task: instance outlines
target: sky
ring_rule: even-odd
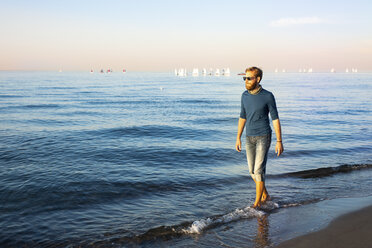
[[[347,68],[358,68],[358,71],[372,71],[372,1],[362,0],[347,1],[317,0],[308,1],[296,0],[241,1],[199,0],[154,0],[90,1],[78,0],[73,1],[41,0],[24,1],[16,0],[0,0],[0,70],[46,70],[83,71],[105,69],[136,71],[172,71],[176,68],[230,68],[234,71],[242,71],[249,66],[259,66],[266,70],[276,70],[297,71],[301,68],[313,68],[313,71],[328,71],[334,67],[336,71],[343,71]]]

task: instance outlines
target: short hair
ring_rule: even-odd
[[[245,72],[246,74],[248,71],[252,71],[254,72],[256,77],[260,77],[260,81],[261,81],[263,76],[263,72],[260,68],[256,67],[250,67],[246,69]]]

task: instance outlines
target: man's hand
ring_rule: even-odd
[[[237,138],[235,147],[238,152],[241,152],[241,139],[239,138]]]
[[[280,156],[282,154],[284,150],[282,142],[277,142],[276,145],[275,150],[275,154],[276,152],[277,156]]]

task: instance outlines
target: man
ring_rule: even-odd
[[[255,208],[259,207],[270,198],[265,186],[265,177],[267,157],[268,152],[271,142],[271,131],[268,114],[270,113],[276,135],[276,141],[275,152],[278,156],[284,151],[283,147],[281,133],[281,127],[274,97],[272,93],[262,88],[260,84],[262,77],[262,70],[256,67],[246,68],[244,80],[247,91],[243,92],[241,100],[241,111],[238,126],[238,130],[236,142],[236,150],[241,153],[241,136],[246,125],[246,152],[249,172],[256,185],[256,198],[252,207]]]

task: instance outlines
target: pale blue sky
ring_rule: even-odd
[[[75,1],[13,1],[0,1],[0,32],[3,36],[0,40],[0,70],[14,69],[39,70],[57,70],[60,66],[65,70],[85,70],[112,67],[117,70],[125,67],[129,70],[152,71],[168,71],[178,67],[229,67],[236,70],[254,64],[270,70],[276,68],[296,71],[300,68],[312,68],[319,71],[327,71],[332,67],[339,71],[356,66],[361,71],[372,71],[372,1],[192,1]]]

